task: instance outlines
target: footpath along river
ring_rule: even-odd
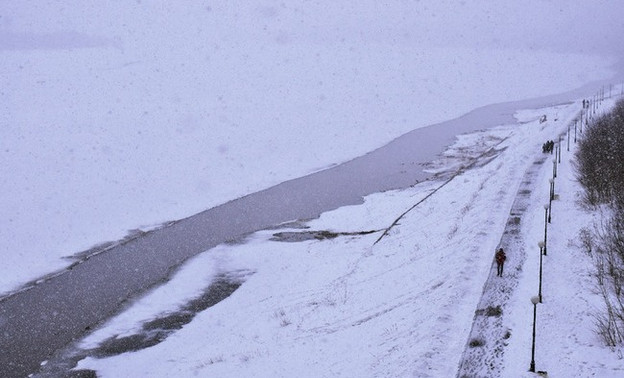
[[[491,105],[477,109],[457,119],[415,130],[370,153],[329,169],[295,179],[223,204],[140,236],[85,259],[79,263],[37,284],[0,299],[0,377],[25,377],[38,371],[42,362],[48,360],[53,353],[85,335],[90,329],[118,312],[129,299],[163,281],[176,267],[189,258],[220,244],[287,221],[315,218],[323,212],[347,205],[361,203],[363,196],[382,191],[405,188],[430,177],[423,169],[423,165],[435,159],[459,134],[515,122],[513,114],[517,109],[536,108],[572,100],[594,92],[599,87],[595,84],[572,92],[537,99]]]

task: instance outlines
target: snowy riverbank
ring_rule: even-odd
[[[434,169],[456,169],[460,160],[464,165],[481,155],[474,167],[448,181],[426,182],[409,189],[368,196],[365,204],[338,209],[305,224],[305,231],[354,232],[387,228],[397,216],[427,197],[411,211],[379,243],[373,244],[380,234],[338,236],[332,239],[303,241],[295,243],[271,240],[276,232],[303,232],[299,227],[258,232],[235,244],[219,246],[191,260],[168,284],[152,292],[84,341],[81,347],[96,350],[98,343],[110,337],[131,339],[145,321],[162,318],[201,293],[216,276],[237,274],[243,283],[229,298],[197,314],[192,321],[161,343],[147,349],[102,359],[87,358],[79,363],[79,368],[96,369],[100,376],[309,376],[406,376],[435,377],[454,376],[467,343],[484,284],[490,273],[494,249],[505,239],[504,231],[521,184],[531,189],[518,229],[521,243],[508,246],[508,268],[517,267],[498,280],[517,280],[504,305],[500,326],[509,333],[497,361],[501,377],[532,377],[528,370],[531,356],[532,296],[537,295],[539,254],[537,243],[544,238],[544,205],[548,200],[552,164],[542,164],[527,184],[524,175],[542,153],[540,144],[565,132],[580,109],[580,101],[545,109],[527,110],[517,114],[519,123],[461,137]],[[592,291],[591,264],[577,239],[578,230],[592,223],[594,217],[577,206],[578,190],[570,162],[575,147],[572,141],[570,153],[565,145],[556,180],[558,199],[554,201],[544,268],[543,304],[538,305],[536,370],[548,371],[551,376],[582,377],[590,376],[615,377],[622,373],[618,354],[602,346],[593,329],[592,313],[600,307],[599,297]],[[548,122],[539,123],[540,116],[547,115]]]

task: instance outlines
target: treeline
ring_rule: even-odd
[[[597,286],[604,300],[605,310],[596,316],[597,330],[607,344],[613,347],[624,344],[624,101],[619,101],[611,112],[596,119],[585,130],[576,154],[576,168],[577,178],[584,189],[583,203],[589,207],[603,209],[607,215],[600,224],[595,226],[593,230],[583,230],[581,238],[593,259],[596,270]]]
[[[591,126],[585,130],[585,136],[580,142],[576,156],[578,179],[585,189],[586,203],[592,205],[606,204],[614,205],[618,208],[624,207],[624,101],[619,101],[610,113],[604,115],[592,122]]]

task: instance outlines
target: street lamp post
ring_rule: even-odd
[[[555,162],[556,162],[558,154],[559,146],[560,148],[558,141],[555,145],[554,156]]]
[[[574,142],[576,145],[577,139],[577,121],[575,118],[574,133]],[[582,114],[581,116],[581,123],[582,121]]]
[[[558,163],[561,163],[561,151],[562,149],[561,144],[561,140],[562,138],[560,134],[558,137],[558,147],[559,145],[558,152]]]
[[[584,116],[585,109],[582,109],[580,113],[580,120],[582,123],[583,114]]]
[[[537,242],[540,249],[539,273],[539,288],[538,293],[539,299],[539,303],[542,303],[542,270],[543,250],[546,244],[543,241]]]
[[[567,150],[569,153],[570,149],[570,124],[568,124],[567,131]]]
[[[529,372],[535,372],[535,349],[536,327],[536,307],[538,302],[539,304],[539,298],[536,296],[530,298],[534,308],[533,311],[533,319],[532,340],[532,345],[531,360]]]
[[[548,213],[547,222],[550,223],[551,223],[551,211],[552,213],[551,203],[549,203],[548,210],[547,209]]]
[[[554,197],[554,181],[551,177],[551,179],[549,179],[550,187],[548,209],[548,223],[551,223],[552,205],[552,201]]]
[[[553,159],[553,178],[556,178],[557,176],[557,160],[555,159]]]
[[[547,232],[548,218],[548,214],[549,204],[545,204],[544,206],[545,212],[545,218],[544,237],[544,245],[543,254],[546,255],[547,255]]]

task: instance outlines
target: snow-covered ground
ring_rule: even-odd
[[[182,1],[88,2],[77,0],[25,1],[0,3],[0,213],[0,258],[3,264],[0,293],[11,291],[28,281],[70,264],[66,257],[102,242],[122,238],[129,230],[150,228],[366,153],[411,130],[453,118],[484,105],[560,93],[620,77],[612,64],[621,62],[622,4],[605,1],[486,1],[423,0],[416,2],[355,1],[279,2]],[[580,107],[580,97],[573,103],[518,113],[519,122],[460,138],[449,156],[430,168],[455,170],[469,155],[481,163],[449,181],[427,181],[407,190],[370,195],[363,205],[338,209],[298,227],[258,232],[240,244],[218,246],[187,263],[167,285],[152,291],[81,344],[91,349],[110,336],[132,335],[146,321],[175,310],[203,292],[215,278],[225,277],[243,284],[232,294],[154,347],[103,359],[85,358],[78,367],[95,369],[103,376],[454,376],[463,353],[479,299],[523,175],[541,149],[541,143],[565,129]],[[544,274],[544,303],[538,306],[537,368],[555,376],[621,376],[622,360],[602,346],[593,332],[591,313],[599,304],[591,289],[589,261],[575,240],[577,230],[592,219],[575,206],[576,187],[566,151],[561,165]],[[526,376],[530,358],[532,307],[528,299],[536,294],[538,254],[550,169],[546,164],[535,184],[534,200],[521,223],[527,255],[503,319],[511,334],[501,361],[503,377]],[[383,229],[421,200],[378,244],[379,232],[294,243],[271,240],[273,233],[324,230],[355,233]],[[545,113],[549,122],[540,125],[538,118]],[[594,96],[596,86],[580,96]]]
[[[431,166],[443,176],[408,189],[370,195],[362,205],[339,208],[309,222],[255,233],[237,244],[221,245],[190,260],[166,285],[154,290],[82,342],[80,347],[96,351],[99,343],[139,334],[143,323],[172,314],[192,298],[199,296],[216,277],[230,276],[244,283],[229,297],[199,314],[181,329],[154,347],[101,359],[89,357],[79,363],[78,368],[96,370],[101,377],[141,376],[298,377],[450,377],[455,376],[466,345],[484,284],[514,280],[513,291],[507,293],[499,326],[508,333],[497,362],[501,377],[530,377],[533,306],[529,300],[538,293],[539,241],[544,240],[544,204],[548,202],[553,167],[551,154],[543,160],[542,143],[571,129],[570,152],[564,137],[555,182],[556,199],[552,204],[552,219],[548,231],[548,254],[543,261],[543,303],[537,306],[535,369],[556,377],[620,377],[624,372],[620,351],[605,348],[595,333],[592,314],[600,308],[600,298],[593,290],[591,260],[579,242],[578,231],[596,219],[578,206],[579,189],[571,164],[575,147],[573,121],[581,107],[581,100],[543,109],[526,110],[516,113],[518,123],[461,136],[440,161]],[[518,225],[520,244],[509,246],[511,236],[504,233],[518,190],[529,199]],[[496,247],[507,246],[508,267],[504,277],[489,276]],[[286,235],[316,232],[346,233],[335,238],[286,242]],[[383,230],[409,208],[413,208],[376,244]],[[493,376],[487,367],[477,366],[475,376]],[[371,230],[380,230],[363,236],[356,233]],[[607,100],[602,106],[607,109],[614,101]],[[544,114],[549,121],[542,123],[539,119]],[[533,169],[530,181],[524,174]],[[472,164],[465,172],[458,168]]]
[[[133,229],[148,229],[170,220],[182,218],[241,196],[362,155],[411,130],[453,118],[482,105],[559,93],[612,77],[623,26],[619,19],[621,5],[608,2],[559,1],[493,2],[419,1],[295,2],[163,1],[107,2],[24,0],[0,3],[0,193],[0,257],[3,263],[0,290],[4,294],[35,278],[72,263],[64,258],[106,241],[120,239]]]

